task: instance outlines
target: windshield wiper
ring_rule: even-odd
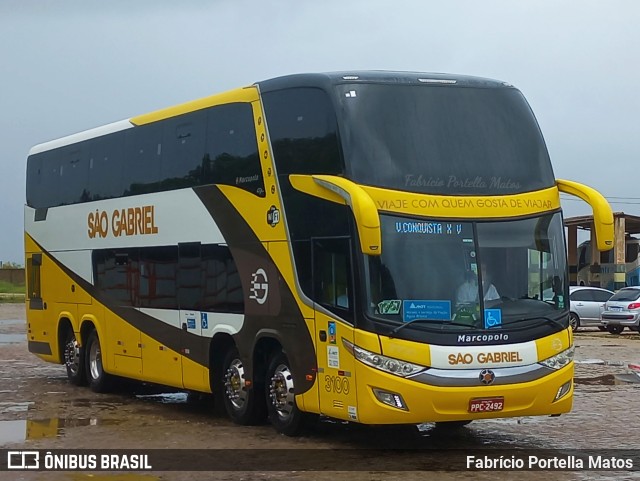
[[[540,319],[548,322],[548,323],[556,325],[562,329],[564,329],[568,326],[563,325],[559,320],[550,318],[545,316],[531,316],[533,317],[528,317],[517,319],[513,321],[507,322],[493,326],[492,326],[487,329],[492,329],[502,327],[507,327],[513,324]]]
[[[459,323],[449,319],[418,318],[406,322],[398,326],[391,331],[388,335],[391,338],[401,330],[415,322],[437,323],[441,326],[445,325],[450,326],[457,326],[471,328],[478,327],[465,323]]]

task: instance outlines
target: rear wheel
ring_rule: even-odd
[[[223,362],[223,377],[222,381],[223,401],[226,413],[235,423],[243,425],[250,425],[255,424],[261,421],[265,418],[266,411],[264,394],[261,382],[254,385],[251,387],[247,386],[245,376],[245,367],[237,349],[233,347],[227,353]]]
[[[609,333],[614,334],[620,334],[624,329],[624,327],[623,326],[615,325],[610,325],[606,328]]]
[[[278,432],[290,436],[296,436],[302,431],[307,415],[298,409],[295,399],[295,389],[292,371],[288,360],[286,356],[283,352],[278,351],[271,357],[266,375],[267,397],[267,408],[269,420]]]
[[[73,329],[69,327],[66,332],[64,348],[64,363],[66,368],[68,380],[77,386],[86,385],[84,350],[78,343]]]
[[[85,348],[86,372],[90,388],[95,392],[101,393],[109,391],[113,380],[112,376],[105,372],[103,368],[102,353],[99,337],[97,331],[93,330],[88,336]]]
[[[571,311],[569,318],[569,324],[573,332],[577,331],[577,330],[580,326],[580,321],[579,317],[576,313],[572,312]]]

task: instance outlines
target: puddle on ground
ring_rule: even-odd
[[[616,374],[615,377],[615,384],[640,384],[640,376],[634,373],[627,373],[625,374]]]
[[[136,398],[143,400],[153,401],[162,404],[183,404],[188,402],[188,394],[180,392],[178,393],[171,393],[149,394],[144,395],[140,394],[136,395]]]
[[[106,425],[117,425],[122,422],[119,420],[107,420],[96,418],[48,418],[50,419],[30,420],[0,421],[0,445],[9,444],[21,443],[27,440],[33,440],[45,438],[62,437],[67,429],[76,427]]]
[[[586,377],[578,377],[574,378],[574,384],[579,385],[605,385],[609,386],[614,385],[640,384],[640,376],[633,373],[628,373],[624,374],[610,374],[585,378]]]
[[[575,364],[590,365],[598,365],[619,366],[623,366],[626,364],[622,361],[610,361],[598,359],[586,359],[584,360],[574,360]]]
[[[11,319],[7,320],[0,320],[0,326],[17,325],[21,324],[25,324],[25,321],[23,320]]]
[[[0,402],[0,414],[22,412],[28,411],[30,406],[34,404],[34,402],[27,401],[25,402]]]
[[[15,344],[27,341],[26,334],[20,333],[8,334],[4,334],[0,333],[0,345],[7,344]]]

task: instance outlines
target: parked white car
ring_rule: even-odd
[[[618,334],[622,332],[625,327],[638,331],[640,323],[640,286],[622,288],[618,291],[606,302],[605,309],[602,314],[602,322],[605,328],[612,334]]]
[[[600,328],[601,330],[605,329],[601,322],[601,315],[605,309],[605,304],[614,294],[612,291],[601,288],[585,286],[570,286],[570,317],[569,321],[573,331],[575,331],[580,327],[587,327],[591,326]]]

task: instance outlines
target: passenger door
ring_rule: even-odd
[[[351,261],[351,244],[349,238],[314,238],[312,242],[313,274],[313,291],[316,304],[316,335],[320,408],[322,414],[343,420],[357,420],[357,404],[355,380],[355,361],[352,355],[346,350],[343,339],[353,344],[354,338],[353,317],[354,303]]]
[[[579,316],[581,321],[593,321],[594,317],[594,304],[592,301],[591,289],[581,289],[572,293],[570,297],[571,303],[571,307]]]

